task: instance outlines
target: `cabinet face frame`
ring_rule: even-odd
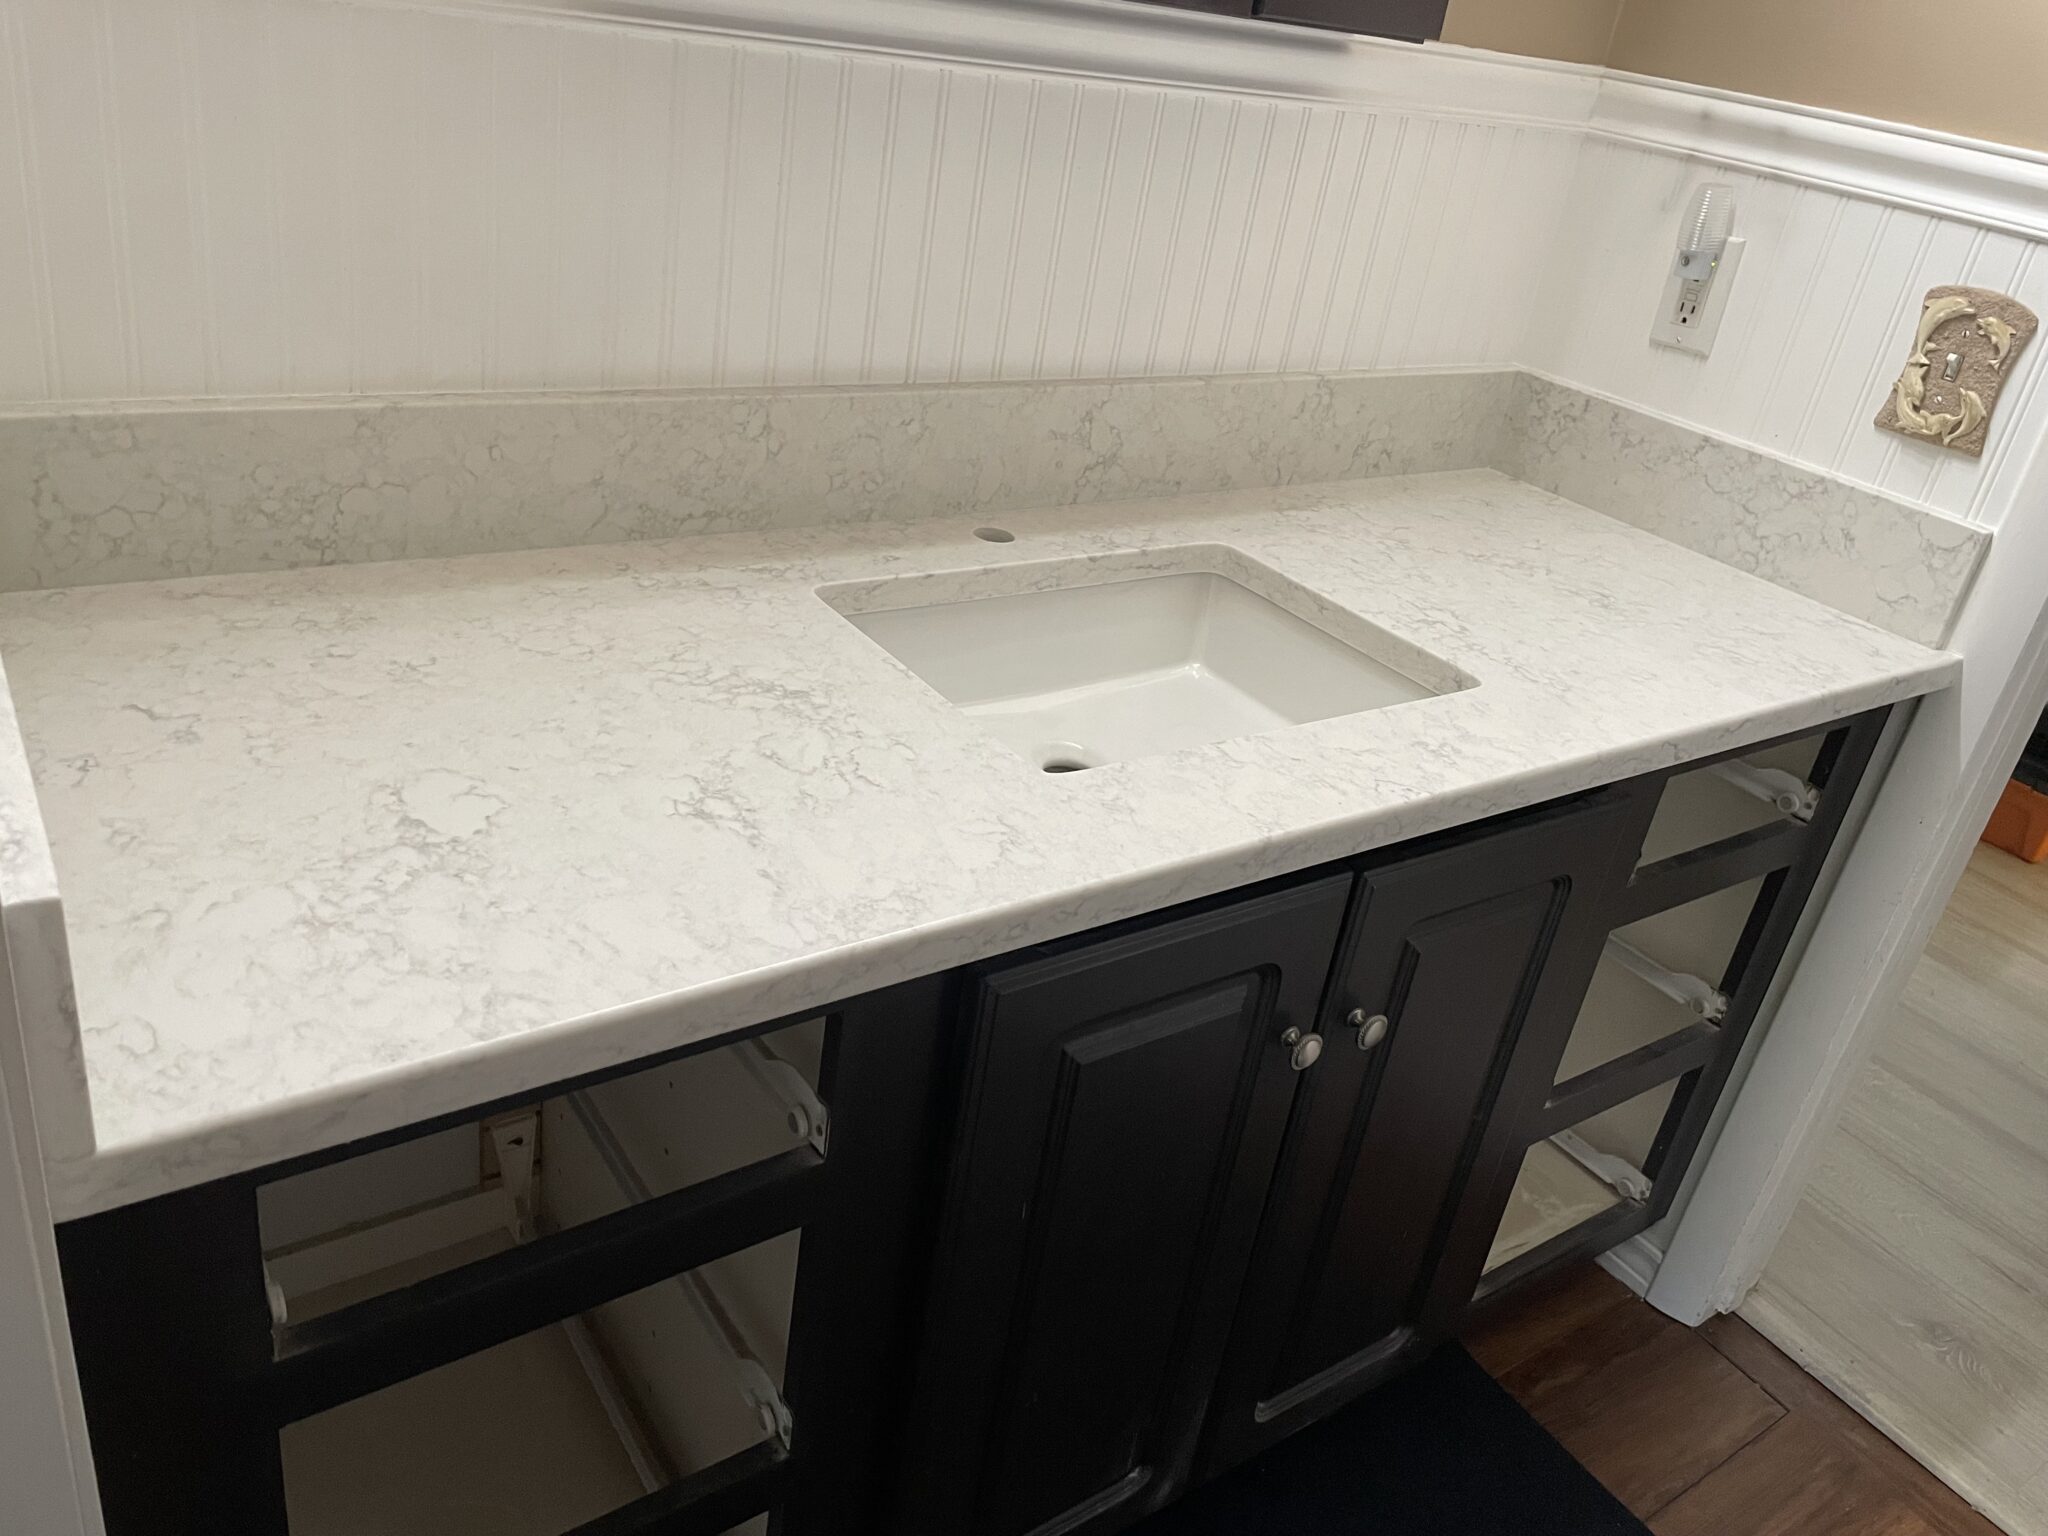
[[[931,1176],[955,977],[944,974],[692,1045],[540,1091],[543,1095],[592,1085],[819,1016],[828,1017],[821,1093],[835,1109],[829,1156],[802,1147],[296,1325],[272,1327],[255,1199],[262,1184],[531,1103],[540,1093],[499,1100],[336,1149],[64,1224],[57,1235],[108,1536],[289,1536],[279,1430],[295,1422],[791,1230],[803,1230],[783,1391],[796,1426],[788,1449],[771,1439],[578,1527],[562,1536],[710,1536],[766,1512],[776,1528],[843,1536],[865,1530],[889,1475],[935,1195]]]
[[[1604,928],[1607,932],[1723,889],[1763,880],[1719,985],[1730,1001],[1724,1018],[1629,1053],[1561,1084],[1554,1079],[1574,1022],[1568,1018],[1553,1036],[1531,1040],[1506,1077],[1475,1169],[1472,1200],[1447,1244],[1426,1327],[1445,1335],[1561,1265],[1608,1250],[1653,1226],[1668,1214],[1771,987],[1878,745],[1890,709],[1881,707],[1830,727],[1809,776],[1822,795],[1811,821],[1762,829],[1637,868],[1625,885],[1607,894]],[[1677,1083],[1642,1171],[1652,1187],[1646,1199],[1621,1198],[1613,1208],[1486,1272],[1485,1261],[1527,1147],[1558,1131],[1672,1081]],[[1666,782],[1680,774],[1817,734],[1810,729],[1697,759],[1628,783],[1646,834]]]

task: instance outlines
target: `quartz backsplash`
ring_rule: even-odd
[[[1494,468],[1926,644],[1944,639],[1990,538],[1988,530],[1519,370],[1437,370],[938,386],[241,402],[38,411],[0,417],[0,591],[827,524],[1002,513],[1025,508],[1470,468]]]

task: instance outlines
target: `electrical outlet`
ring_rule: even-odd
[[[1731,238],[1721,258],[1707,278],[1690,278],[1675,266],[1665,285],[1662,302],[1649,339],[1656,344],[1705,356],[1710,354],[1738,271],[1746,241]]]

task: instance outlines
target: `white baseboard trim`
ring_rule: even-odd
[[[1663,1260],[1663,1249],[1653,1241],[1648,1233],[1641,1233],[1597,1257],[1596,1262],[1640,1297],[1646,1294]]]

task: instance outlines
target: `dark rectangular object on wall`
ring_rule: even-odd
[[[1139,3],[1223,15],[1250,18],[1253,14],[1253,0],[1139,0]]]
[[[1259,19],[1330,30],[1419,42],[1440,38],[1449,0],[1135,0],[1141,4],[1226,16]]]
[[[1376,35],[1420,42],[1440,38],[1449,0],[1258,0],[1253,14],[1263,19],[1341,31]]]

